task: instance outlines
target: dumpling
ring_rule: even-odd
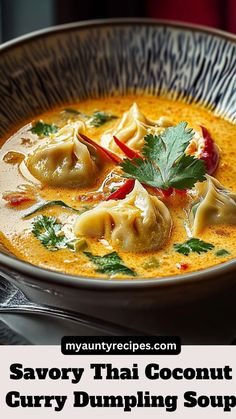
[[[74,232],[76,236],[80,236],[103,237],[108,240],[111,245],[115,247],[121,248],[125,251],[136,252],[150,251],[159,249],[165,244],[170,234],[172,223],[170,214],[168,208],[156,197],[149,194],[137,180],[134,188],[123,200],[112,200],[98,204],[95,208],[86,212],[79,216],[75,224]]]
[[[190,213],[190,221],[192,225],[193,235],[198,235],[203,229],[205,227],[216,224],[236,224],[236,194],[224,188],[224,186],[216,179],[208,175],[206,175],[207,180],[197,184],[197,193],[200,198],[193,206]]]
[[[25,164],[30,173],[43,184],[58,186],[66,185],[75,187],[80,186],[86,186],[93,183],[98,169],[96,162],[95,153],[93,154],[92,146],[88,147],[77,139],[77,133],[84,133],[85,127],[83,122],[77,122],[67,125],[61,129],[55,134],[51,136],[50,140],[45,142],[32,153],[26,157]]]
[[[112,149],[117,152],[121,151],[116,145],[113,140],[114,134],[122,142],[126,143],[130,147],[135,150],[141,150],[144,144],[144,136],[148,133],[160,131],[160,128],[166,127],[171,125],[171,123],[166,117],[162,117],[157,121],[153,121],[147,118],[140,110],[136,103],[134,103],[129,110],[130,111],[124,113],[120,121],[114,130],[110,130],[103,135],[101,139],[101,144],[106,147]]]

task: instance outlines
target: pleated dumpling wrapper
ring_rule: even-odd
[[[127,145],[131,148],[135,150],[141,150],[144,145],[144,137],[149,133],[157,133],[163,131],[163,129],[173,124],[166,118],[162,116],[158,121],[153,121],[145,116],[140,110],[137,104],[133,102],[133,104],[127,112],[125,112],[114,129],[112,129],[103,134],[101,138],[101,144],[106,147],[111,149],[116,152],[120,152],[119,148],[118,148],[113,139],[114,134],[121,142],[128,144]]]
[[[78,133],[85,133],[85,127],[84,122],[80,121],[75,123],[67,124],[55,134],[51,135],[51,139],[47,140],[32,153],[27,156],[25,160],[25,164],[30,173],[43,184],[57,186],[68,186],[72,187],[87,186],[94,182],[98,168],[96,162],[96,152],[94,148],[94,154],[91,145],[89,148],[77,138]]]
[[[156,197],[149,194],[137,180],[134,188],[123,200],[112,200],[100,203],[94,208],[80,215],[75,224],[74,231],[76,236],[105,238],[113,247],[121,248],[122,250],[132,252],[139,252],[157,250],[164,246],[170,235],[172,224],[171,216],[167,207]]]
[[[216,179],[208,175],[206,175],[207,180],[196,185],[198,199],[193,206],[190,213],[190,222],[192,226],[193,234],[195,236],[201,233],[204,228],[211,225],[222,224],[236,224],[236,194],[228,190]]]

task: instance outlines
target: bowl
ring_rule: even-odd
[[[6,43],[0,47],[0,136],[23,121],[60,105],[91,97],[143,92],[185,100],[189,103],[199,102],[217,114],[231,121],[236,122],[236,37],[224,32],[180,23],[143,19],[113,19],[70,24],[39,31]],[[31,301],[89,314],[102,319],[108,319],[118,324],[136,328],[147,333],[166,335],[179,335],[184,343],[229,343],[236,335],[234,320],[236,312],[234,301],[236,261],[232,260],[208,269],[183,275],[155,279],[117,280],[76,277],[40,268],[19,260],[4,249],[0,250],[0,273],[19,287]]]

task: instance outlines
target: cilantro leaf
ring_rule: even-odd
[[[67,245],[67,240],[65,236],[62,232],[62,224],[58,223],[57,219],[55,217],[51,216],[39,215],[41,216],[36,217],[33,225],[32,232],[37,239],[41,242],[44,247],[51,251],[55,251],[61,248],[65,248]]]
[[[34,219],[33,225],[32,232],[37,239],[41,242],[44,247],[51,251],[56,251],[63,248],[67,248],[72,251],[78,251],[86,249],[87,244],[86,240],[83,238],[68,239],[65,235],[62,229],[63,225],[59,223],[55,217],[51,216],[40,215]]]
[[[182,156],[189,143],[193,137],[194,133],[192,129],[187,129],[187,122],[180,122],[178,125],[167,128],[160,136],[148,134],[145,138],[146,143],[143,149],[144,156],[152,160],[154,156],[154,158],[159,164],[161,171],[169,170],[173,165],[178,158]]]
[[[125,173],[125,177],[139,180],[140,183],[143,183],[154,187],[160,184],[161,182],[160,173],[156,169],[152,163],[151,161],[145,159],[139,158],[135,158],[131,160],[129,159],[124,159],[121,165],[122,168]]]
[[[103,256],[96,256],[89,252],[84,252],[84,254],[99,268],[95,270],[97,272],[106,274],[113,275],[118,273],[123,274],[130,276],[136,276],[136,272],[129,268],[124,265],[122,260],[118,254],[116,253],[118,252],[113,252]]]
[[[125,173],[125,177],[137,179],[142,183],[155,187],[166,189],[173,187],[179,189],[192,188],[196,182],[205,180],[206,167],[203,161],[192,156],[186,156],[184,153],[189,143],[193,137],[194,133],[191,129],[187,129],[187,122],[182,122],[177,125],[166,129],[163,134],[157,135],[150,134],[144,137],[145,144],[142,151],[144,158],[124,159],[121,166]]]
[[[117,118],[117,116],[113,115],[112,114],[101,111],[95,111],[89,121],[89,125],[93,126],[94,127],[98,127],[104,124],[109,121]]]
[[[206,170],[204,162],[202,160],[194,158],[193,156],[185,155],[179,160],[178,164],[174,165],[170,170],[169,175],[169,185],[177,189],[181,189],[192,188],[197,181],[205,181],[205,176]]]
[[[203,241],[196,238],[192,238],[183,243],[178,244],[174,244],[174,247],[175,251],[184,255],[187,256],[191,253],[189,252],[194,252],[199,254],[204,253],[214,248],[214,245],[211,244]]]
[[[39,136],[48,136],[53,133],[55,133],[58,131],[58,127],[57,126],[53,124],[49,124],[45,123],[42,121],[37,121],[33,126],[31,129],[31,132],[36,134]]]

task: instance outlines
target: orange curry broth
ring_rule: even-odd
[[[187,257],[178,253],[173,250],[173,244],[182,242],[188,239],[184,224],[187,219],[186,209],[190,204],[190,198],[174,196],[164,201],[170,211],[173,222],[172,236],[162,249],[154,252],[136,254],[124,252],[119,249],[113,249],[105,240],[87,238],[88,248],[93,254],[103,255],[112,251],[116,250],[122,258],[125,265],[136,270],[138,277],[160,277],[195,271],[221,263],[236,256],[236,226],[213,226],[205,229],[199,238],[215,245],[214,250],[200,255],[193,252]],[[220,149],[221,155],[219,167],[214,175],[225,187],[236,192],[236,157],[235,126],[213,114],[200,106],[182,102],[148,96],[129,96],[124,97],[114,97],[103,99],[90,99],[70,106],[90,115],[96,110],[108,111],[120,117],[135,101],[143,113],[150,118],[155,120],[162,116],[166,116],[175,124],[181,121],[187,121],[190,127],[199,130],[199,125],[205,126],[210,132]],[[27,208],[27,204],[12,209],[5,200],[1,199],[0,238],[3,245],[19,258],[38,266],[70,274],[95,277],[104,275],[95,272],[96,268],[81,251],[75,252],[65,249],[52,252],[46,249],[31,232],[32,220],[36,215],[43,214],[58,217],[61,222],[72,225],[78,215],[61,207],[49,207],[26,219],[22,219],[22,209]],[[28,125],[2,140],[0,167],[0,190],[1,194],[7,191],[16,191],[19,185],[33,185],[19,171],[18,165],[5,162],[3,158],[8,151],[15,151],[26,154],[39,145],[41,140],[28,132],[30,126]],[[45,200],[62,200],[74,207],[78,208],[87,204],[78,201],[78,196],[92,190],[96,190],[105,178],[103,172],[103,178],[91,188],[78,189],[41,186],[37,186],[39,195]],[[61,108],[36,117],[48,123],[54,123],[61,127],[67,123]],[[113,120],[97,128],[87,128],[87,135],[99,142],[102,133],[116,124],[117,120]],[[215,252],[223,248],[227,249],[231,254],[222,257],[216,256]],[[184,270],[180,268],[183,263]]]

